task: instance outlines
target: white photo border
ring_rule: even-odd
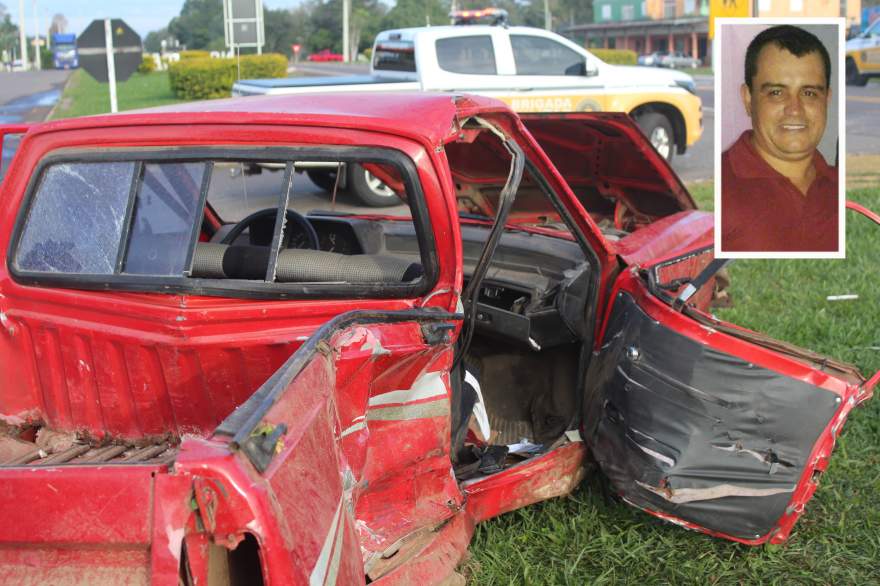
[[[717,18],[715,22],[715,40],[713,48],[713,61],[717,66],[714,77],[714,185],[714,253],[716,258],[735,259],[762,258],[767,259],[845,259],[846,209],[846,127],[845,40],[846,19],[842,17],[763,17],[759,18],[747,17]],[[837,60],[838,130],[838,250],[833,252],[766,252],[752,251],[744,252],[722,251],[721,244],[721,118],[723,33],[726,27],[741,25],[766,25],[770,26],[783,24],[800,25],[835,25],[838,29],[838,40],[837,55],[831,57]]]

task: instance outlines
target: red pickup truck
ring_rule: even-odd
[[[626,114],[518,115],[494,99],[434,94],[334,95],[231,100],[41,124],[27,129],[2,183],[0,222],[0,520],[0,582],[111,584],[453,584],[476,523],[528,504],[570,492],[583,477],[588,452],[627,503],[685,527],[748,544],[784,541],[812,495],[846,417],[875,386],[853,367],[715,319],[708,310],[721,285],[712,251],[712,216],[697,210],[688,192]],[[303,211],[294,178],[297,165],[316,161],[361,164],[398,194],[402,205],[386,215]]]

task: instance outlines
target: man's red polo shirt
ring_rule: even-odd
[[[816,176],[806,195],[802,194],[792,182],[772,168],[757,152],[751,142],[752,130],[743,133],[739,138],[722,156],[721,211],[721,248],[725,251],[836,251],[838,247],[838,174],[836,168],[828,166],[821,154],[817,150],[813,161],[816,171]]]

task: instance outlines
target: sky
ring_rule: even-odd
[[[149,32],[163,27],[174,17],[178,15],[185,0],[35,0],[24,0],[26,32],[31,36],[34,31],[34,2],[36,4],[40,30],[46,31],[54,14],[63,14],[68,20],[68,32],[79,34],[93,19],[121,18],[143,37]],[[263,0],[264,8],[285,8],[297,6],[302,0]],[[19,23],[19,0],[0,0],[15,23]]]

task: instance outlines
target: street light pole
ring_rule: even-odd
[[[544,9],[545,25],[545,29],[549,31],[552,29],[552,21],[550,8],[549,3],[550,0],[544,0]]]
[[[349,31],[349,25],[351,6],[351,0],[343,0],[343,61],[347,63],[350,62]]]
[[[32,3],[33,13],[35,25],[35,38],[34,40],[35,64],[38,71],[42,69],[41,54],[39,21],[37,7],[37,0],[33,0]]]
[[[22,65],[24,70],[28,70],[29,68],[27,46],[25,27],[25,19],[24,0],[19,0],[19,23],[20,45],[20,49]]]

